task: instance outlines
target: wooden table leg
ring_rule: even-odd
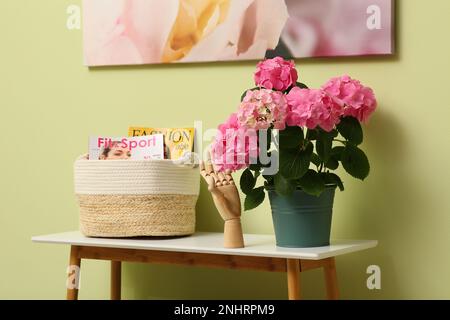
[[[287,270],[288,292],[288,296],[289,300],[299,300],[301,299],[300,288],[300,261],[296,259],[287,259]]]
[[[110,292],[111,300],[121,300],[121,262],[119,261],[111,261],[111,285]]]
[[[66,285],[67,289],[67,300],[78,300],[79,279],[80,275],[81,260],[78,255],[79,247],[71,245],[68,273],[68,277]]]
[[[327,295],[327,299],[331,300],[335,300],[339,299],[339,291],[338,286],[336,268],[335,263],[335,259],[334,257],[332,258],[328,258],[328,262],[324,267],[324,272],[325,280]]]

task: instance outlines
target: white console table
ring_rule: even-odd
[[[226,268],[231,269],[247,269],[274,272],[286,272],[288,283],[288,297],[292,300],[300,299],[300,272],[323,267],[328,299],[339,299],[335,262],[335,256],[346,254],[371,248],[377,246],[377,241],[369,240],[332,241],[330,246],[311,248],[281,248],[276,246],[274,236],[268,235],[244,234],[246,248],[236,249],[223,249],[223,233],[204,233],[200,232],[188,237],[167,238],[133,238],[129,239],[91,238],[83,236],[79,231],[70,232],[33,237],[31,241],[39,243],[64,244],[71,246],[69,265],[73,271],[68,275],[74,279],[79,279],[79,275],[73,273],[80,272],[81,259],[88,259],[107,260],[111,261],[111,299],[117,300],[121,298],[121,262],[131,262],[154,263]],[[75,301],[78,297],[78,282],[67,288],[67,299]]]

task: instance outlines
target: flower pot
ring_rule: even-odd
[[[327,186],[324,192],[318,197],[310,195],[299,189],[295,190],[292,196],[288,197],[279,196],[274,190],[268,190],[271,207],[277,246],[284,247],[312,247],[325,246],[329,245],[332,217],[332,211],[336,186]]]

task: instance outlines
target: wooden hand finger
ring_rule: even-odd
[[[206,170],[204,162],[201,162],[199,168],[200,166],[200,172],[201,176],[205,179],[209,176],[209,174]]]
[[[200,172],[206,171],[205,170],[205,165],[203,161],[201,161],[199,165]]]
[[[215,174],[215,172],[213,166],[211,162],[206,162],[205,167],[205,169],[206,173],[211,174],[209,175],[214,174]]]
[[[222,172],[218,172],[220,173],[217,173],[217,175],[221,183],[221,185],[229,185],[229,183],[225,177],[225,176]]]
[[[213,173],[211,175],[214,179],[215,186],[220,187],[218,186],[222,186],[222,181],[219,176],[218,173],[217,173],[213,171]]]
[[[231,174],[231,170],[226,170],[225,173],[225,177],[226,181],[230,184],[233,184],[234,186],[235,183]]]

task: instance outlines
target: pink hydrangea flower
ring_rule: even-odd
[[[356,118],[361,122],[367,122],[369,118],[375,110],[377,106],[377,102],[373,91],[371,88],[363,86],[360,81],[353,79],[346,75],[344,76],[330,79],[322,88],[329,95],[341,106],[344,108],[344,116],[351,116]]]
[[[257,64],[257,69],[254,75],[255,84],[260,87],[267,88],[265,89],[284,91],[296,83],[298,76],[295,66],[294,61],[287,61],[280,57],[276,57],[272,59],[263,60]]]
[[[244,168],[257,159],[258,151],[258,136],[256,130],[252,129],[248,129],[239,125],[238,121],[237,114],[233,113],[225,123],[221,124],[218,128],[218,132],[211,146],[212,160],[217,170],[222,172],[227,170],[236,171]]]
[[[273,128],[281,130],[285,128],[285,121],[287,114],[287,102],[284,94],[280,92],[266,89],[262,89],[258,90],[248,90],[240,106],[237,114],[239,125],[256,130],[265,129],[269,129],[273,124]]]
[[[301,89],[296,87],[291,90],[287,96],[289,111],[286,121],[289,126],[295,126],[306,127],[310,129],[314,129],[318,126],[329,133],[340,121],[340,117],[343,111],[342,107],[323,91],[315,89]]]

